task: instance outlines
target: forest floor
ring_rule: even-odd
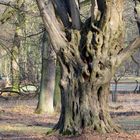
[[[117,123],[119,123],[126,132],[118,133],[103,134],[91,133],[87,132],[81,135],[82,136],[72,137],[64,137],[56,135],[48,136],[46,134],[47,131],[51,130],[51,129],[57,122],[59,117],[58,113],[48,116],[47,114],[41,115],[33,113],[35,109],[37,104],[37,100],[36,98],[26,99],[16,99],[9,97],[7,101],[2,98],[0,98],[0,140],[140,140],[140,94],[119,94],[118,97],[118,101],[119,102],[115,103],[110,102],[110,111],[113,118]]]

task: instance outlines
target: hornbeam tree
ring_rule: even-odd
[[[116,70],[122,62],[128,58],[140,45],[140,38],[136,38],[131,45],[127,47],[123,45],[123,22],[122,18],[123,10],[123,0],[91,0],[90,17],[86,20],[82,22],[80,14],[80,9],[81,3],[77,0],[48,0],[46,3],[45,0],[36,0],[41,15],[53,47],[61,64],[62,69],[61,82],[61,112],[60,119],[54,129],[58,131],[63,134],[75,134],[80,133],[87,128],[93,130],[105,133],[107,132],[118,131],[118,129],[111,119],[110,115],[108,111],[108,99],[109,93],[110,81]]]

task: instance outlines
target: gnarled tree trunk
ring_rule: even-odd
[[[48,31],[51,41],[56,52],[62,67],[61,86],[61,105],[62,103],[61,115],[58,123],[55,127],[55,129],[64,134],[72,134],[81,133],[85,129],[90,129],[101,132],[107,132],[118,131],[117,127],[114,125],[108,112],[108,101],[109,89],[110,81],[116,70],[119,66],[126,58],[132,54],[135,49],[139,47],[140,42],[138,37],[130,46],[126,48],[122,45],[123,43],[122,39],[123,37],[123,26],[122,22],[123,0],[112,1],[108,0],[91,0],[91,17],[84,22],[81,21],[79,8],[80,4],[75,0],[71,0],[72,2],[67,1],[63,0],[51,1],[51,0],[46,4],[41,0],[36,0],[43,20],[47,31]],[[63,17],[59,14],[63,13],[65,15]],[[62,7],[63,11],[59,8]]]
[[[108,99],[109,93],[110,81],[115,71],[116,66],[112,64],[114,58],[109,60],[109,56],[105,53],[103,59],[100,54],[93,52],[92,56],[90,50],[87,52],[86,48],[82,48],[82,57],[77,54],[82,44],[86,37],[85,35],[81,38],[79,30],[72,33],[73,38],[74,39],[70,41],[77,43],[73,46],[67,47],[72,49],[68,50],[66,49],[60,51],[59,57],[61,64],[62,68],[61,91],[61,98],[62,106],[61,115],[58,123],[54,129],[59,129],[61,133],[66,134],[73,134],[81,132],[84,129],[90,127],[90,129],[96,130],[100,132],[110,132],[118,130],[111,120],[110,116],[108,112]],[[90,34],[92,37],[92,32],[89,31],[88,37],[86,38],[90,38]],[[108,40],[107,42],[103,41],[102,43],[107,46]],[[85,28],[83,28],[83,32],[85,32]],[[90,42],[87,40],[87,44]],[[86,52],[88,54],[83,54]],[[75,41],[77,38],[77,42]]]
[[[79,133],[83,130],[82,129],[90,127],[90,129],[99,131],[100,132],[112,132],[113,130],[117,130],[117,128],[112,122],[110,116],[108,112],[108,100],[110,83],[110,78],[106,76],[110,73],[104,73],[107,75],[103,78],[107,78],[109,80],[105,83],[99,83],[101,84],[96,83],[98,80],[97,75],[95,75],[94,79],[90,80],[85,80],[81,72],[72,67],[70,69],[71,72],[69,74],[67,67],[65,67],[63,73],[63,75],[61,81],[61,97],[62,106],[61,115],[58,123],[55,128],[55,129],[59,129],[61,133],[66,134],[74,134]]]

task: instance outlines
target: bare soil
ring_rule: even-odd
[[[36,114],[34,113],[37,103],[37,99],[35,98],[30,98],[29,100],[25,99],[20,99],[8,97],[8,101],[2,98],[0,98],[0,140],[140,140],[140,94],[133,94],[129,93],[131,94],[118,94],[118,99],[117,103],[114,103],[110,102],[110,110],[112,117],[116,123],[121,125],[122,129],[126,131],[119,133],[99,134],[86,131],[82,135],[75,137],[63,137],[59,135],[53,135],[49,136],[45,134],[50,130],[57,122],[59,118],[59,113],[57,113],[50,115],[45,114],[43,115]]]

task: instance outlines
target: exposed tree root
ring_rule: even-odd
[[[94,123],[90,126],[88,126],[84,128],[79,128],[79,129],[75,127],[67,125],[64,128],[63,126],[60,122],[57,124],[51,132],[52,133],[58,133],[62,135],[74,136],[77,135],[77,136],[82,134],[82,133],[86,131],[102,133],[109,133],[113,132],[120,133],[122,131],[120,127],[120,126],[117,125],[113,123],[110,119],[106,119],[105,121],[101,120],[97,123],[96,122]]]

